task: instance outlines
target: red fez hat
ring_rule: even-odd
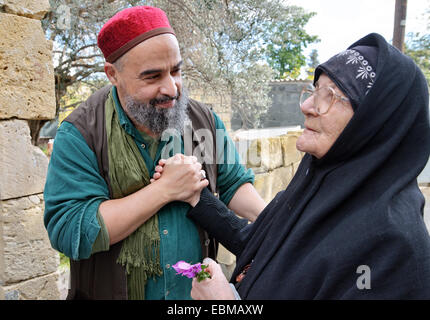
[[[140,43],[150,38],[161,34],[170,33],[175,35],[174,31],[171,27],[165,12],[158,8],[147,6],[137,6],[120,11],[105,23],[98,35],[98,45],[102,52],[107,62],[113,63],[120,57],[128,51]]]

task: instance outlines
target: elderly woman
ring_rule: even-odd
[[[417,177],[427,162],[430,150],[430,132],[428,106],[428,87],[422,73],[412,61],[389,44],[379,34],[371,34],[352,44],[349,48],[317,67],[314,79],[315,88],[307,91],[301,102],[301,109],[305,117],[305,128],[297,143],[297,148],[306,153],[292,181],[285,191],[279,193],[252,224],[238,218],[205,189],[199,197],[190,202],[196,206],[187,214],[237,256],[237,266],[229,285],[215,261],[208,262],[212,279],[193,283],[192,298],[197,299],[315,299],[430,299],[430,238],[423,220],[424,199],[417,185]],[[161,179],[168,172],[165,166]]]

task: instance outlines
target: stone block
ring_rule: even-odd
[[[48,160],[44,153],[37,147],[31,145],[30,131],[26,120],[14,120],[0,121],[0,200],[4,200],[14,198],[35,194],[42,193],[44,188],[48,164]]]
[[[301,162],[301,160],[292,164],[293,173],[293,177],[295,175],[299,166]]]
[[[271,138],[261,138],[261,165],[268,170],[273,170],[282,166],[283,164],[283,159],[282,152],[281,141],[279,137],[275,137]]]
[[[257,191],[264,200],[268,203],[275,197],[277,193],[286,189],[291,180],[293,176],[293,166],[278,168],[272,171],[260,174],[256,174],[255,179],[254,186]]]
[[[4,256],[5,268],[4,277],[5,285],[9,285],[55,272],[59,265],[59,255],[51,246],[48,236],[43,223],[43,215],[44,209],[43,194],[3,201],[1,204],[2,210],[4,248]]]
[[[4,257],[3,240],[2,227],[1,216],[1,212],[0,213],[0,300],[4,300],[4,293],[3,289],[4,279]],[[0,210],[1,210],[1,206],[0,205]]]
[[[7,119],[15,117],[21,119],[51,119],[55,117],[55,93],[54,72],[52,60],[52,42],[45,39],[40,21],[0,12],[0,119]]]
[[[58,300],[60,296],[59,290],[57,285],[58,277],[58,273],[56,272],[40,277],[39,277],[15,284],[5,287],[4,288],[4,294],[6,300]]]
[[[280,137],[282,148],[283,162],[283,166],[288,166],[302,159],[304,153],[299,151],[296,147],[296,143],[298,136],[297,134],[288,134]]]
[[[236,262],[236,256],[229,251],[223,246],[220,243],[219,246],[217,256],[217,261],[226,265],[230,265]]]
[[[283,159],[281,141],[279,137],[274,137],[270,138],[261,138],[249,141],[249,146],[247,154],[247,167],[262,167],[266,170],[273,170],[282,166],[283,164]]]
[[[4,260],[4,246],[3,227],[3,222],[2,205],[0,200],[0,300],[4,300],[3,284],[4,286],[4,271],[5,267]]]
[[[29,18],[41,20],[45,15],[46,13],[50,11],[50,7],[49,0],[0,0],[0,6],[3,6],[4,11],[8,13],[26,17]]]
[[[271,196],[271,186],[269,182],[269,173],[265,172],[267,173],[260,173],[255,175],[254,186],[254,187],[262,198],[268,203],[271,199],[270,194]]]
[[[239,140],[239,150],[244,150],[245,147],[246,149],[245,157],[242,156],[243,152],[239,152],[242,153],[241,156],[246,162],[246,166],[249,168],[261,167],[261,140],[259,139],[255,139],[253,140]]]

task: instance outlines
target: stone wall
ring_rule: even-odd
[[[255,175],[255,181],[254,186],[265,201],[270,202],[278,192],[283,190],[288,185],[297,169],[298,166],[304,154],[296,149],[296,142],[302,131],[299,126],[288,127],[257,129],[246,131],[238,131],[231,136],[233,140],[244,164],[248,168],[252,168]]]
[[[30,131],[27,120],[53,119],[55,115],[55,94],[54,73],[52,59],[52,42],[46,40],[40,21],[50,8],[48,0],[0,0],[0,299],[56,299],[60,296],[57,287],[59,256],[51,247],[43,223],[43,191],[46,175],[48,160],[41,150],[31,144]]]
[[[255,181],[254,185],[259,194],[267,203],[271,201],[277,193],[285,189],[290,182],[294,175],[302,158],[303,154],[296,149],[296,141],[301,133],[300,131],[293,131],[281,136],[275,137],[256,139],[252,141],[248,150],[248,156],[247,167],[252,168],[255,174]]]
[[[233,140],[244,164],[253,170],[255,175],[255,179],[254,186],[262,198],[268,203],[275,197],[277,193],[285,189],[292,179],[304,154],[296,149],[296,142],[302,131],[296,127],[287,128],[265,129],[259,129],[247,131],[241,131],[231,136]],[[236,260],[235,256],[226,249],[220,245],[217,259],[221,264],[224,273],[228,279],[234,270]]]
[[[230,131],[231,129],[231,119],[232,115],[231,108],[231,98],[229,95],[225,95],[217,93],[210,89],[194,88],[189,88],[190,92],[190,98],[191,98],[206,104],[213,109],[220,118],[224,123],[227,130]]]

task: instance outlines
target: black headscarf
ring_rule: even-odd
[[[376,73],[377,58],[378,52],[377,47],[371,46],[361,46],[363,45],[353,47],[341,52],[316,68],[314,78],[314,85],[318,81],[319,77],[323,72],[328,75],[341,91],[346,94],[350,101],[354,110],[360,105],[364,97],[370,90],[373,86],[377,74]]]
[[[370,34],[349,47],[366,46],[377,48],[376,76],[370,90],[360,98],[353,117],[326,155],[320,160],[306,153],[289,187],[276,196],[253,225],[238,258],[236,269],[232,279],[248,264],[253,261],[250,269],[238,287],[239,294],[246,299],[278,299],[401,298],[430,298],[430,238],[422,218],[424,199],[417,185],[417,177],[427,163],[430,151],[430,133],[428,105],[428,87],[422,73],[412,60],[387,43],[383,37],[377,34]],[[371,289],[359,289],[357,283],[363,264],[371,270]]]

